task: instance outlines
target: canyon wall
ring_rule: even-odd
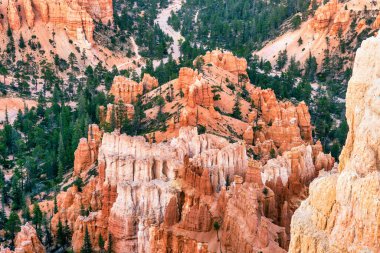
[[[106,248],[111,247],[114,252],[135,252],[139,253],[158,252],[240,252],[244,253],[263,252],[285,252],[289,245],[290,219],[301,201],[307,197],[309,183],[320,173],[331,170],[335,160],[329,155],[324,154],[320,142],[314,143],[311,134],[310,114],[305,103],[295,104],[278,101],[273,91],[254,87],[247,79],[239,80],[246,67],[242,60],[227,53],[221,55],[214,52],[209,57],[210,62],[198,70],[182,68],[177,79],[157,87],[158,81],[147,74],[140,84],[121,76],[115,78],[110,92],[115,98],[114,103],[100,109],[101,124],[114,122],[116,130],[112,133],[102,133],[96,125],[90,125],[88,137],[81,139],[75,152],[74,173],[65,185],[66,190],[57,195],[58,212],[51,219],[53,233],[56,233],[57,223],[67,224],[73,231],[72,244],[74,252],[80,252],[87,228],[94,249],[99,250],[97,241],[100,235],[106,240]],[[132,117],[133,104],[140,95],[144,104],[154,101],[160,96],[167,99],[160,109],[171,117],[166,130],[149,133],[143,136],[128,136],[120,133],[117,117]],[[237,95],[244,87],[248,101],[241,99],[241,118],[234,118],[229,115]],[[159,106],[154,104],[145,111],[147,120],[156,120],[155,114]],[[52,200],[41,203],[42,210],[53,209]],[[198,134],[198,125],[204,126],[208,131],[204,134]],[[72,183],[79,178],[83,179],[83,187]],[[215,95],[220,95],[220,99],[213,100]],[[113,241],[110,247],[109,237]]]
[[[379,96],[380,92],[379,83],[380,63],[379,59],[380,45],[380,37],[373,37],[364,41],[357,52],[354,64],[353,74],[348,87],[346,105],[346,116],[349,127],[349,131],[344,148],[340,157],[339,173],[326,173],[311,183],[310,190],[310,195],[297,210],[292,218],[290,252],[376,252],[380,251],[379,235],[379,214],[378,197],[380,193],[379,150],[379,144],[380,138],[376,128],[380,126]]]
[[[50,23],[60,29],[64,29],[71,40],[85,40],[90,43],[93,43],[93,34],[95,26],[94,21],[101,22],[105,24],[113,20],[113,11],[112,0],[79,1],[75,0],[63,0],[65,1],[55,0],[48,1],[44,0],[10,0],[6,8],[7,17],[1,27],[7,27],[6,21],[12,30],[20,30],[24,24],[32,30],[38,20],[44,23]]]

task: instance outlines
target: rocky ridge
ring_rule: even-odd
[[[112,0],[81,1],[61,1],[55,0],[51,1],[41,0],[25,0],[21,1],[13,0],[9,0],[6,9],[7,17],[5,19],[8,23],[10,29],[17,31],[24,25],[28,26],[28,28],[32,30],[37,20],[38,20],[44,23],[51,23],[57,28],[65,30],[69,38],[76,40],[85,40],[90,43],[93,43],[94,21],[102,22],[106,24],[113,19]],[[7,27],[7,23],[3,23],[2,28]]]
[[[90,125],[88,137],[81,140],[75,153],[74,179],[80,177],[86,185],[79,188],[74,184],[57,195],[58,212],[51,218],[51,226],[54,234],[59,221],[73,229],[72,244],[75,253],[81,250],[86,227],[91,235],[92,246],[96,249],[99,235],[106,239],[112,238],[112,251],[117,252],[164,252],[169,249],[174,252],[217,252],[221,250],[228,252],[285,252],[289,242],[289,226],[291,217],[301,200],[307,197],[309,183],[321,171],[331,169],[335,160],[329,155],[323,154],[320,143],[312,144],[310,118],[306,104],[302,103],[297,106],[277,101],[273,91],[259,89],[252,85],[247,78],[242,78],[245,69],[227,67],[242,61],[237,58],[220,64],[220,59],[232,59],[229,53],[208,63],[199,70],[181,68],[179,78],[141,95],[142,101],[150,101],[159,94],[167,98],[173,96],[173,101],[167,100],[162,110],[166,112],[178,112],[177,118],[168,118],[166,131],[131,137],[116,131],[112,133],[104,133],[95,125]],[[231,109],[236,92],[247,90],[252,106],[245,100],[241,100],[242,119],[235,119],[223,112]],[[120,92],[124,83],[129,84],[133,82],[123,78],[115,78],[115,103],[109,107],[124,106],[123,99],[134,100],[136,96],[132,93]],[[151,76],[140,83],[132,83],[139,87],[156,87]],[[52,201],[40,202],[41,209],[51,213],[55,205]],[[198,135],[197,124],[204,125],[208,133]],[[214,99],[216,86],[223,102]],[[155,107],[145,111],[148,119]],[[220,229],[216,232],[213,224],[219,224]],[[240,136],[234,134],[231,128],[240,132]],[[218,136],[224,132],[228,138]],[[177,109],[173,104],[182,105]],[[229,129],[223,124],[230,124]]]
[[[348,86],[346,108],[346,114],[349,130],[345,145],[340,157],[339,173],[326,173],[311,183],[310,196],[303,202],[292,218],[290,252],[361,252],[366,251],[375,252],[379,251],[380,247],[378,240],[378,206],[379,184],[378,157],[379,137],[375,130],[379,123],[379,94],[378,77],[379,65],[378,54],[380,46],[380,37],[373,37],[364,41],[357,52],[354,64],[353,74]]]

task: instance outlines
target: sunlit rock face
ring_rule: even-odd
[[[380,48],[380,37],[373,37],[364,41],[357,52],[354,65],[353,74],[348,86],[346,105],[346,114],[349,130],[345,146],[340,157],[339,173],[325,174],[311,183],[309,198],[303,202],[292,218],[290,252],[376,252],[380,251],[379,234],[379,214],[378,197],[380,193],[379,181],[380,177],[379,166],[379,147],[380,137],[377,130],[380,125],[380,95],[379,80],[380,66],[379,56]]]
[[[44,253],[46,252],[45,248],[39,238],[35,229],[31,224],[27,223],[25,225],[21,226],[20,232],[18,232],[16,236],[14,241],[15,243],[14,247],[15,247],[14,251],[11,250],[7,248],[2,248],[1,244],[0,247],[0,253]]]
[[[56,26],[56,28],[64,29],[70,39],[82,41],[84,40],[91,44],[93,41],[93,34],[95,26],[94,21],[101,22],[106,24],[112,21],[113,17],[113,13],[112,0],[79,1],[75,0],[63,0],[65,1],[55,0],[48,1],[46,0],[23,0],[21,1],[9,0],[6,9],[7,16],[6,21],[8,22],[9,28],[16,31],[21,29],[24,24],[30,29],[33,29],[37,21],[40,21],[44,23],[50,23]]]

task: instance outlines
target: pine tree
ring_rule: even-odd
[[[24,49],[26,45],[25,46],[25,42],[23,38],[22,34],[20,34],[19,45],[20,48],[23,49]]]
[[[31,213],[30,215],[29,207],[26,205],[24,205],[23,210],[22,216],[24,220],[24,222],[30,221],[31,219]]]
[[[90,237],[88,230],[88,229],[86,226],[85,233],[82,249],[81,247],[81,249],[80,253],[91,253],[93,252],[92,249]]]
[[[81,61],[82,59],[84,66],[86,63],[86,61],[88,58],[86,54],[86,50],[84,49],[82,52],[81,57]]]
[[[286,64],[288,60],[287,51],[286,47],[283,51],[280,51],[277,59],[277,67],[276,65],[277,70],[279,70],[283,69]]]
[[[70,244],[71,242],[72,236],[72,232],[68,224],[68,222],[66,219],[65,225],[63,229],[65,240],[68,243],[66,244]]]
[[[112,236],[109,232],[108,237],[108,246],[107,253],[112,253],[113,251],[112,249],[113,245]]]
[[[54,200],[54,214],[56,214],[58,212],[57,199],[55,195]]]
[[[235,98],[235,103],[233,109],[232,117],[236,118],[237,119],[241,119],[242,115],[241,117],[240,101],[240,97],[238,94]]]
[[[104,248],[105,244],[104,240],[101,234],[99,234],[98,243],[99,247],[101,252],[104,252]]]
[[[16,170],[12,178],[11,189],[11,196],[13,201],[12,204],[12,210],[18,210],[23,207],[24,202],[23,189],[22,191],[21,180],[19,174],[19,173],[16,168]]]
[[[43,215],[41,210],[38,204],[37,203],[36,201],[33,206],[33,219],[32,219],[34,226],[35,224],[36,229],[39,229],[42,223]]]
[[[5,226],[5,230],[6,232],[7,238],[12,240],[12,245],[14,245],[14,238],[17,232],[18,232],[21,230],[20,225],[21,227],[21,222],[16,212],[12,211]]]
[[[7,218],[6,215],[4,208],[2,207],[0,211],[0,228],[4,228],[7,222]]]
[[[62,181],[64,173],[65,173],[64,169],[65,157],[65,149],[62,136],[62,133],[60,133],[58,149],[58,178],[59,182]]]
[[[53,238],[51,232],[49,228],[48,223],[46,216],[45,214],[43,221],[43,223],[45,234],[45,240],[44,244],[48,246],[52,246],[51,245],[53,241]]]
[[[305,72],[304,74],[305,78],[311,82],[314,81],[316,72],[317,70],[317,62],[315,57],[311,55],[311,51],[309,54],[309,56],[305,63]]]
[[[57,243],[61,246],[65,246],[66,244],[66,238],[63,226],[61,221],[60,218],[57,226]]]

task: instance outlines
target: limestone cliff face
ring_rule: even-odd
[[[64,0],[66,1],[54,0],[49,1],[45,0],[21,0],[23,1],[9,0],[7,8],[7,21],[11,30],[19,30],[23,25],[23,21],[31,30],[34,26],[36,21],[40,20],[44,23],[52,23],[58,28],[63,29],[66,31],[69,38],[75,40],[85,40],[90,43],[93,43],[94,20],[105,23],[112,21],[113,13],[112,0],[79,1],[75,0]],[[25,22],[23,19],[25,16]]]
[[[380,38],[373,37],[364,41],[357,52],[354,65],[353,74],[348,86],[346,106],[346,114],[349,130],[345,146],[340,157],[339,173],[327,174],[315,180],[310,186],[310,197],[303,202],[292,218],[290,252],[378,252],[380,248],[378,227],[379,223],[379,210],[378,203],[380,175],[379,170],[379,137],[377,129],[380,125],[379,96],[380,92],[379,83],[380,63],[379,59],[380,45]]]

